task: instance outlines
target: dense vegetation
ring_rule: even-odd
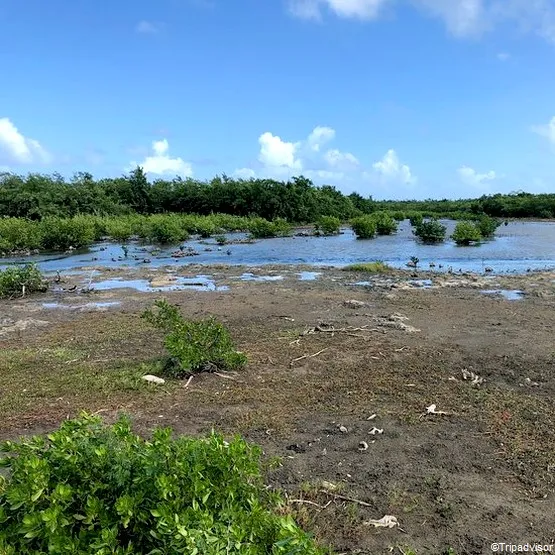
[[[47,288],[47,283],[44,279],[39,269],[34,265],[30,265],[8,267],[4,270],[0,270],[0,298],[11,298],[17,296],[21,296],[38,291],[45,291]]]
[[[179,178],[149,182],[140,167],[125,176],[95,180],[90,173],[78,173],[70,181],[57,174],[51,175],[31,174],[23,176],[8,173],[0,174],[0,215],[40,220],[48,216],[70,217],[82,214],[111,215],[133,214],[154,214],[171,212],[200,214],[223,213],[241,216],[258,216],[270,220],[281,218],[297,223],[315,223],[320,216],[335,216],[345,221],[353,217],[378,211],[390,212],[395,219],[403,219],[419,212],[426,216],[464,218],[484,214],[497,218],[520,217],[555,218],[555,194],[534,195],[522,192],[506,195],[483,196],[478,199],[407,201],[376,201],[356,193],[345,195],[332,186],[315,187],[311,181],[301,176],[283,182],[267,179],[233,179],[225,175],[206,181]]]
[[[253,555],[302,553],[308,555],[324,554],[287,514],[281,498],[264,487],[261,471],[261,450],[237,437],[228,442],[217,433],[201,439],[183,437],[172,439],[170,429],[157,429],[149,442],[133,433],[128,419],[122,418],[112,426],[105,426],[98,417],[83,415],[79,419],[65,421],[58,430],[46,436],[24,439],[19,442],[5,442],[0,450],[6,455],[0,462],[7,470],[7,477],[0,475],[0,552],[4,555],[63,553],[125,554],[186,553],[202,555],[230,554]]]
[[[412,233],[424,243],[430,244],[444,242],[446,231],[446,227],[437,220],[433,218],[429,220],[425,221],[421,218],[412,218],[411,222],[414,228]]]

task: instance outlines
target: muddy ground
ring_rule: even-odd
[[[67,275],[50,292],[25,298],[0,301],[0,438],[46,431],[83,409],[114,419],[119,410],[132,414],[138,429],[145,433],[158,425],[170,425],[180,434],[202,434],[214,428],[229,434],[239,432],[263,447],[267,457],[280,456],[281,466],[267,472],[268,484],[286,489],[291,509],[301,524],[338,553],[491,553],[490,543],[551,543],[555,538],[555,351],[553,337],[555,318],[555,274],[500,277],[416,273],[418,279],[433,278],[429,289],[407,272],[375,277],[326,268],[315,281],[299,281],[296,269],[275,267],[253,268],[187,266],[167,271],[107,272],[103,275],[153,279],[157,287],[174,283],[168,277],[210,274],[217,286],[228,285],[228,291],[170,291],[147,293],[124,289],[83,293],[89,276]],[[154,372],[163,350],[160,336],[138,315],[161,296],[179,305],[184,315],[196,318],[213,314],[226,323],[249,362],[245,371],[229,376],[196,375],[186,389],[181,381],[158,386],[144,382],[140,376]],[[523,298],[513,301],[481,293],[483,289],[522,290]],[[393,514],[400,525],[390,529],[373,527],[368,520]],[[255,275],[283,276],[279,281],[256,282],[237,279],[246,270]],[[431,404],[444,414],[426,414]]]

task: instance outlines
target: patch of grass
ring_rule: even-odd
[[[21,266],[15,266],[9,267],[4,270],[0,270],[0,298],[5,298],[9,297],[20,296],[24,293],[31,293],[39,291],[45,291],[47,288],[47,284],[37,266],[32,264]]]
[[[262,450],[237,437],[227,443],[221,435],[213,434],[205,438],[172,438],[172,429],[156,429],[150,442],[133,433],[129,419],[122,416],[113,426],[106,426],[99,418],[83,414],[80,418],[64,422],[58,430],[46,436],[3,443],[1,465],[8,468],[9,478],[0,477],[0,550],[4,555],[51,553],[193,553],[215,555],[220,553],[257,555],[301,553],[311,555],[324,554],[283,509],[282,498],[264,488],[260,462]]]
[[[145,320],[165,333],[164,344],[170,356],[165,362],[164,373],[169,377],[180,378],[198,372],[216,370],[232,370],[242,367],[246,362],[246,356],[236,350],[228,330],[212,317],[198,322],[184,319],[177,306],[171,305],[165,300],[155,301],[154,307],[158,310],[149,309],[144,312],[142,316]]]
[[[372,274],[383,274],[390,273],[394,269],[382,261],[372,261],[374,262],[361,263],[357,263],[344,267],[342,271],[347,271],[367,273]]]

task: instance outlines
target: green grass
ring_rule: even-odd
[[[373,261],[375,262],[359,263],[350,265],[343,268],[343,271],[359,272],[373,274],[384,274],[392,272],[393,268],[381,261]]]

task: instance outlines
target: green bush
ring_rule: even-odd
[[[70,247],[79,248],[88,246],[94,242],[95,236],[95,227],[90,217],[86,216],[76,216],[72,218],[49,217],[42,219],[39,225],[41,236],[42,248],[49,250],[55,250],[66,249]]]
[[[373,261],[375,262],[361,263],[357,263],[344,267],[342,271],[349,271],[366,273],[373,274],[381,274],[390,273],[393,269],[382,261]]]
[[[105,222],[106,234],[112,239],[119,242],[128,240],[135,235],[139,235],[143,226],[146,224],[146,218],[139,216],[121,216],[117,217],[106,218]]]
[[[376,230],[379,235],[389,235],[397,231],[398,225],[396,221],[389,213],[385,212],[377,212],[372,215],[376,222]]]
[[[461,221],[458,222],[452,235],[452,239],[459,245],[469,245],[470,243],[479,241],[482,237],[479,229],[476,224],[470,221]]]
[[[366,215],[355,218],[351,221],[351,226],[358,239],[369,239],[374,237],[376,233],[377,227],[376,221],[371,215]]]
[[[423,223],[424,219],[423,214],[419,212],[414,212],[409,215],[409,220],[412,227],[417,227]]]
[[[289,554],[324,555],[285,511],[281,498],[264,487],[261,472],[261,449],[237,437],[228,442],[220,435],[213,433],[205,438],[172,437],[172,429],[157,429],[150,440],[145,440],[133,433],[129,420],[123,416],[112,426],[104,425],[100,418],[83,414],[80,418],[63,422],[59,429],[45,437],[37,437],[2,443],[1,465],[7,469],[7,477],[0,476],[0,551],[3,555],[82,554],[178,554],[219,555],[223,553],[241,555]]]
[[[292,226],[287,220],[281,218],[271,221],[261,218],[256,217],[249,220],[248,227],[249,231],[252,237],[257,238],[268,238],[272,237],[285,236],[291,234]]]
[[[286,219],[282,218],[277,218],[272,221],[273,231],[274,236],[281,237],[290,235],[292,231],[292,227],[290,223]]]
[[[482,237],[487,238],[493,237],[497,229],[501,224],[500,220],[495,219],[488,216],[482,216],[476,223]]]
[[[244,354],[236,351],[234,344],[227,329],[213,318],[197,321],[185,320],[176,305],[171,305],[165,300],[155,301],[154,306],[157,310],[149,309],[144,312],[142,317],[151,324],[165,333],[164,344],[169,354],[169,358],[165,362],[165,374],[170,377],[180,378],[198,372],[216,370],[231,370],[239,368],[245,365],[247,360]]]
[[[404,212],[400,211],[394,211],[390,213],[391,217],[398,222],[400,222],[406,219],[406,215]]]
[[[23,289],[25,286],[25,293],[32,293],[38,291],[45,291],[47,288],[47,284],[37,266],[33,264],[29,264],[24,266],[12,266],[0,271],[0,298],[11,297],[23,294]]]
[[[32,221],[21,218],[15,218],[5,217],[0,219],[0,252],[9,252],[28,249],[35,249],[41,247],[41,237],[39,227],[37,223]]]
[[[181,219],[178,215],[172,214],[152,215],[145,219],[139,234],[146,240],[161,244],[168,244],[177,243],[188,238],[189,234],[185,228]]]
[[[428,221],[423,221],[417,225],[413,231],[413,234],[425,243],[438,243],[444,241],[446,232],[446,227],[440,223],[437,219],[432,219]]]
[[[340,233],[341,220],[339,218],[332,216],[323,216],[316,222],[315,227],[318,232],[324,235],[335,235]]]

